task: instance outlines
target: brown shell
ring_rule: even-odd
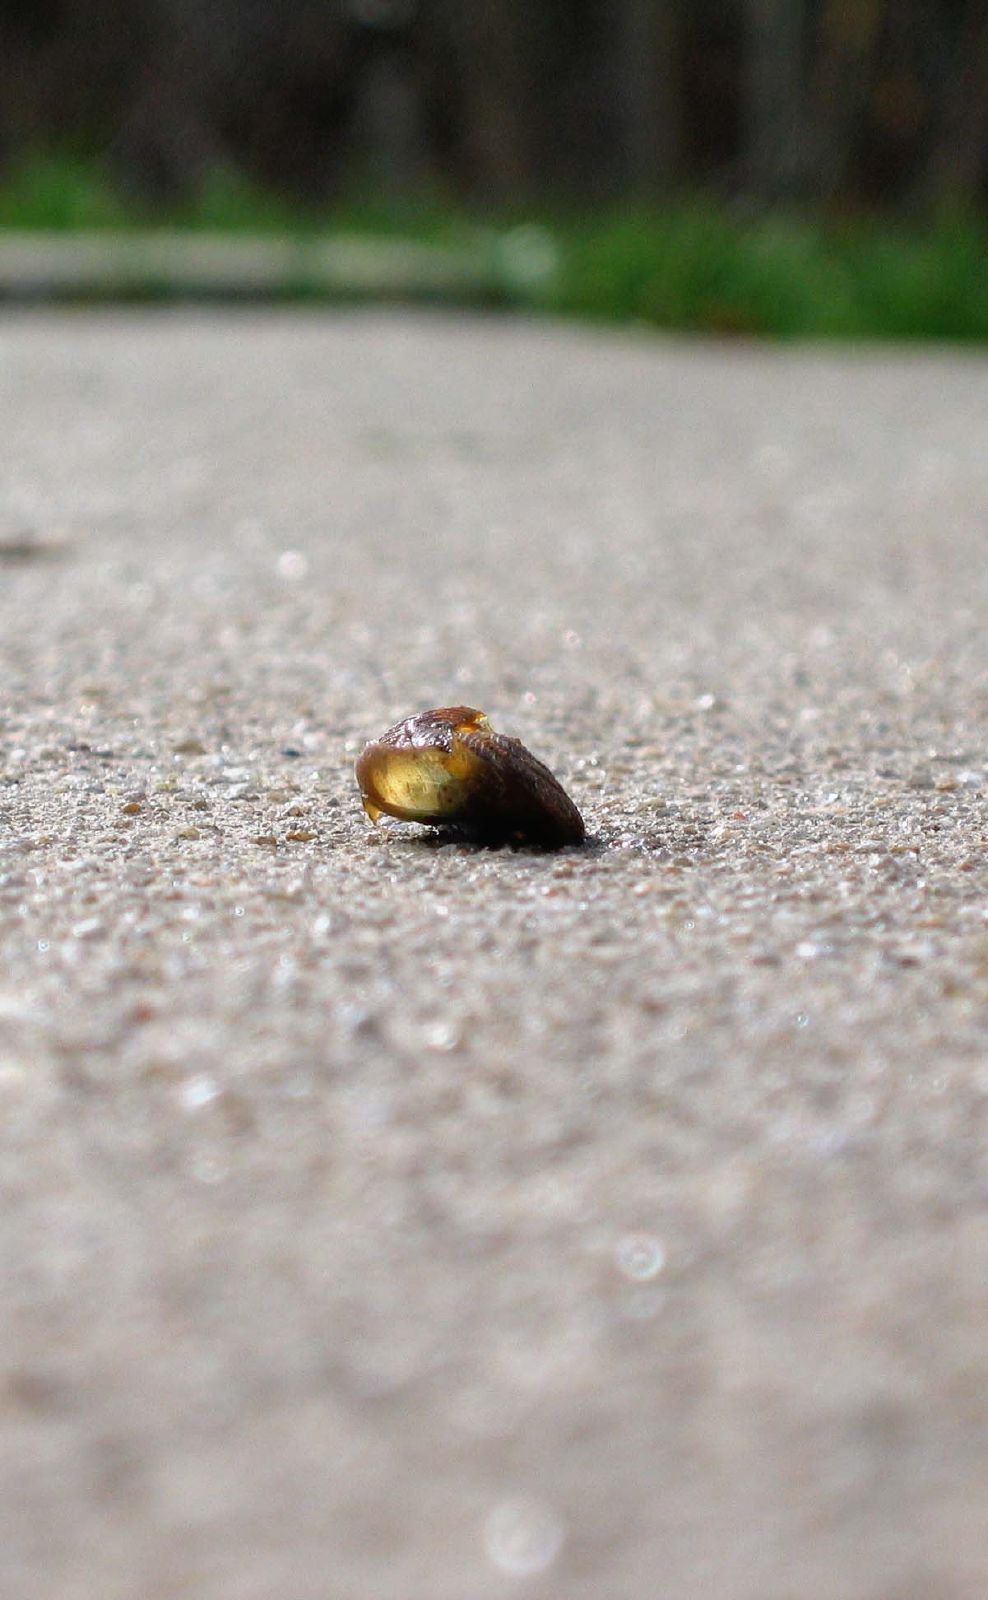
[[[585,837],[584,819],[550,771],[516,739],[493,731],[484,712],[461,706],[424,711],[399,723],[365,747],[354,767],[364,806],[374,822],[384,813],[402,820],[450,827],[476,840],[491,843],[513,841],[553,849],[581,843]]]

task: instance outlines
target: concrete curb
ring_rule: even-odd
[[[470,303],[522,298],[546,283],[555,273],[555,257],[538,230],[516,229],[503,236],[479,234],[476,240],[454,248],[411,240],[341,236],[315,238],[236,236],[155,232],[143,235],[0,233],[0,300],[126,299],[151,297],[206,298],[349,298],[444,299]]]

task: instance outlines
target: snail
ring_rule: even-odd
[[[400,820],[450,828],[477,842],[494,843],[517,842],[552,849],[583,843],[586,833],[580,812],[552,774],[518,739],[493,731],[485,713],[461,705],[424,711],[391,727],[380,738],[369,742],[354,765],[365,811],[375,823],[385,813]]]

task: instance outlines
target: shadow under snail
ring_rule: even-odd
[[[399,820],[449,828],[479,843],[521,843],[552,850],[584,842],[585,828],[580,812],[550,771],[518,739],[493,731],[484,712],[462,706],[426,710],[393,726],[366,746],[354,766],[365,810],[375,823],[385,813]]]

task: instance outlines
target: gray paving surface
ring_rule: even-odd
[[[391,315],[9,315],[0,325],[0,1273],[0,1588],[6,1600],[695,1600],[982,1600],[988,1589],[988,632],[988,363],[981,357],[691,346],[536,325]],[[455,699],[478,705],[553,765],[584,809],[597,844],[556,857],[480,851],[363,819],[349,769],[362,741],[402,714]]]

